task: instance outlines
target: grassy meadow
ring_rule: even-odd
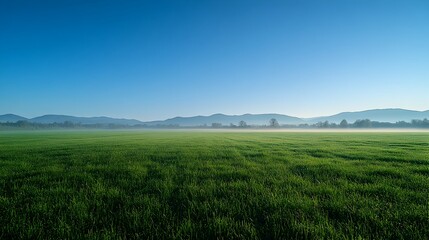
[[[429,133],[350,133],[246,132],[112,131],[58,131],[8,132],[0,132],[0,239],[148,239],[371,239],[429,239]]]

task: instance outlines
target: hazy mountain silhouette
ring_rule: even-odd
[[[183,117],[177,117],[161,121],[144,122],[146,124],[151,126],[160,125],[168,125],[191,126],[198,126],[207,125],[209,126],[213,123],[220,123],[223,125],[230,125],[231,123],[237,125],[241,121],[245,121],[249,125],[268,125],[269,120],[273,118],[277,119],[280,124],[296,124],[305,123],[302,119],[285,115],[277,114],[253,114],[235,115],[213,114],[215,115],[205,116]]]
[[[63,115],[46,115],[30,119],[18,115],[10,114],[0,115],[0,122],[8,122],[27,121],[37,123],[63,123],[67,121],[74,123],[89,124],[102,124],[133,125],[144,124],[148,126],[167,125],[173,125],[185,127],[200,126],[206,125],[210,127],[212,123],[220,123],[228,127],[231,123],[237,125],[240,121],[244,121],[249,125],[268,125],[269,119],[276,118],[280,125],[287,124],[293,125],[306,123],[310,124],[318,122],[328,121],[332,123],[338,123],[345,119],[350,123],[363,119],[369,119],[373,121],[386,122],[394,123],[400,121],[404,121],[409,122],[414,119],[421,120],[425,118],[429,119],[429,110],[425,111],[418,111],[402,109],[375,109],[356,112],[345,112],[330,116],[310,118],[300,118],[286,115],[276,114],[254,114],[234,115],[216,114],[208,116],[178,117],[164,120],[144,122],[133,119],[121,119],[106,117],[79,117]]]
[[[134,119],[121,119],[105,117],[79,117],[63,115],[43,115],[45,116],[36,117],[28,120],[29,122],[40,123],[62,123],[68,121],[73,123],[90,124],[108,124],[129,125],[133,125],[142,124],[142,122]]]
[[[13,114],[3,114],[5,115],[0,115],[0,122],[12,122],[23,121],[28,120],[27,118]]]
[[[350,123],[351,123],[357,120],[365,119],[369,119],[372,121],[386,122],[390,122],[394,123],[400,121],[404,121],[409,122],[414,119],[420,119],[429,118],[429,111],[416,111],[412,110],[400,109],[394,108],[396,109],[380,109],[368,110],[356,112],[345,112],[330,116],[311,118],[305,119],[307,122],[312,123],[327,121],[331,122],[338,123],[345,119]]]

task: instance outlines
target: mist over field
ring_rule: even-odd
[[[147,129],[154,128],[158,129],[167,128],[171,129],[176,128],[198,128],[205,129],[210,128],[217,129],[221,128],[236,129],[261,129],[265,128],[272,129],[290,129],[294,128],[305,129],[360,129],[364,128],[385,129],[429,129],[429,111],[415,111],[400,109],[378,109],[358,112],[346,112],[330,116],[309,118],[301,118],[278,114],[253,114],[235,115],[215,114],[208,116],[178,117],[164,120],[145,122],[133,119],[102,117],[80,117],[61,115],[45,115],[29,119],[24,117],[13,114],[0,115],[0,130],[11,129],[56,129],[60,128],[77,129],[85,128],[124,129],[128,128],[135,129]]]

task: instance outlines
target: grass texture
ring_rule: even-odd
[[[239,239],[429,239],[429,133],[310,133],[258,132],[90,131],[86,132],[64,131],[0,132],[0,239]]]

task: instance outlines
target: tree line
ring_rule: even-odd
[[[213,128],[259,128],[263,127],[272,128],[429,128],[429,120],[425,118],[426,119],[420,120],[413,120],[410,122],[400,121],[393,123],[388,122],[384,122],[372,121],[368,119],[357,120],[353,123],[349,123],[344,118],[339,124],[332,122],[326,121],[322,121],[312,124],[297,124],[299,125],[291,124],[279,124],[277,120],[273,118],[274,119],[270,119],[267,125],[249,125],[244,121],[240,121],[237,125],[232,123],[229,125],[223,125],[220,123],[212,123],[211,126]],[[201,127],[207,127],[206,125]]]
[[[426,119],[420,120],[413,120],[410,122],[402,121],[394,122],[396,123],[384,122],[372,121],[368,119],[358,120],[352,123],[348,123],[346,120],[342,120],[339,124],[333,123],[326,121],[317,123],[309,126],[320,128],[429,128],[429,120],[425,118]]]
[[[210,125],[204,125],[192,127],[185,127],[175,124],[171,124],[165,125],[161,124],[155,125],[150,125],[142,124],[130,126],[131,125],[111,124],[89,124],[75,123],[68,121],[60,123],[36,123],[25,121],[23,121],[0,123],[0,129],[6,130],[9,129],[13,130],[14,129],[133,129],[156,128],[429,128],[429,119],[417,120],[412,120],[411,122],[399,121],[395,123],[372,121],[368,119],[357,120],[353,123],[349,123],[344,119],[339,124],[327,121],[314,123],[315,124],[301,124],[297,125],[289,124],[280,124],[274,117],[268,121],[266,125],[249,125],[244,121],[240,121],[236,124],[232,123],[228,125],[224,125],[221,123],[213,123]]]

